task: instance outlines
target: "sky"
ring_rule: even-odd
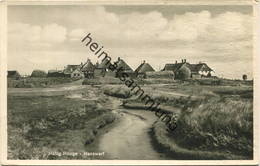
[[[35,69],[39,69],[47,71],[51,69],[63,69],[68,64],[79,64],[86,61],[89,58],[94,63],[102,61],[80,42],[89,33],[91,33],[92,40],[100,45],[115,60],[119,57],[124,59],[135,70],[143,60],[152,65],[155,70],[159,70],[163,68],[166,63],[175,63],[176,60],[186,59],[190,63],[206,62],[214,71],[213,75],[234,79],[241,79],[243,74],[247,74],[250,80],[252,77],[253,48],[252,39],[252,7],[243,5],[235,6],[209,6],[205,5],[201,6],[162,5],[158,6],[149,5],[115,6],[108,5],[102,6],[92,5],[64,6],[56,5],[50,6],[46,5],[36,6],[16,5],[8,7],[8,70],[17,70],[22,74],[29,74]]]

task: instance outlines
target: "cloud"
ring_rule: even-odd
[[[249,38],[252,33],[252,21],[250,16],[236,12],[228,12],[222,13],[213,17],[211,13],[206,10],[195,13],[189,12],[179,15],[173,14],[171,19],[166,19],[161,12],[153,11],[146,13],[141,13],[135,12],[124,14],[117,14],[106,11],[104,7],[93,7],[92,9],[85,13],[84,19],[86,20],[83,26],[70,31],[70,40],[77,40],[82,37],[83,34],[91,32],[98,38],[104,40],[114,40],[130,42],[133,41],[137,41],[141,42],[154,40],[159,41],[177,41],[175,40],[190,42],[199,40],[214,41],[241,40],[239,39]]]
[[[8,30],[9,36],[8,34],[9,40],[10,41],[18,44],[24,44],[41,45],[39,46],[48,45],[54,43],[60,43],[65,41],[66,39],[67,31],[65,27],[58,25],[54,23],[43,26],[32,25],[23,23],[14,23],[8,25],[9,29]]]
[[[77,29],[73,29],[69,34],[70,35],[68,35],[70,40],[73,41],[77,41],[81,38],[83,38],[85,34],[84,29],[79,29],[81,28]]]
[[[196,40],[199,36],[207,31],[207,27],[211,24],[211,14],[207,11],[202,11],[199,13],[191,13],[189,12],[182,15],[175,15],[172,20],[170,20],[166,30],[162,32],[160,38],[164,40],[178,40],[191,41]]]
[[[242,39],[249,38],[252,34],[252,19],[249,15],[243,14],[236,12],[226,12],[219,15],[211,20],[211,23],[208,28],[207,34],[203,34],[203,35],[207,35],[209,39],[219,41],[241,40]]]
[[[114,58],[120,56],[126,60],[130,66],[137,67],[142,60],[146,60],[157,69],[167,63],[186,58],[189,62],[194,63],[201,61],[207,62],[210,66],[214,68],[217,74],[223,74],[230,77],[232,76],[239,77],[241,73],[251,72],[252,66],[252,16],[248,14],[244,14],[237,12],[225,12],[214,14],[207,10],[195,12],[188,12],[181,14],[176,14],[173,12],[171,16],[166,16],[159,10],[155,10],[147,12],[142,12],[137,10],[130,12],[118,13],[106,10],[105,6],[91,6],[84,10],[70,10],[66,17],[61,16],[59,10],[55,10],[56,13],[43,14],[44,20],[48,20],[51,14],[52,14],[51,21],[37,25],[29,22],[25,23],[21,20],[15,23],[9,23],[8,26],[9,33],[8,38],[9,42],[8,49],[13,59],[24,58],[24,62],[30,62],[31,65],[38,64],[47,69],[56,65],[60,66],[70,63],[79,63],[87,58],[92,58],[92,52],[85,52],[88,50],[81,45],[80,41],[86,34],[91,33],[91,37],[109,53]],[[16,68],[20,62],[11,61]],[[53,64],[47,68],[48,63]],[[41,62],[42,57],[46,60]],[[239,68],[243,62],[244,66]],[[97,60],[93,58],[93,63]],[[230,67],[234,64],[235,68]]]

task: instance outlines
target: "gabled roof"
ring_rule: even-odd
[[[140,64],[136,70],[135,71],[136,73],[140,73],[149,72],[155,71],[151,66],[149,63],[145,63],[145,62],[141,64]]]
[[[94,72],[95,68],[95,67],[89,59],[88,58],[87,62],[80,67],[80,70],[84,72]]]
[[[166,64],[163,70],[163,71],[167,71],[171,70],[171,71],[175,72],[185,63],[176,63],[174,64]]]
[[[115,63],[117,63],[117,67],[118,69],[122,67],[124,70],[124,71],[128,71],[133,72],[133,70],[131,68],[123,59],[119,58],[118,57],[118,61]]]
[[[213,69],[212,69],[205,63],[201,63],[197,64],[197,70],[200,71],[213,71]]]

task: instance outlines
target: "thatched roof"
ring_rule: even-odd
[[[31,77],[46,77],[47,75],[47,73],[45,71],[37,69],[33,70],[33,72],[31,73]]]
[[[151,66],[149,63],[147,63],[143,62],[145,63],[140,64],[136,70],[134,71],[137,73],[142,73],[155,71]]]
[[[18,71],[14,70],[12,71],[8,71],[8,77],[20,77],[20,75]]]
[[[118,57],[118,61],[116,62],[118,67],[116,68],[121,68],[121,67],[125,70],[123,71],[133,72],[133,70],[131,68],[123,59],[119,58]]]
[[[171,71],[175,72],[185,63],[176,63],[174,64],[166,64],[163,70],[164,71]]]
[[[95,68],[95,67],[89,59],[88,58],[87,62],[80,67],[80,70],[84,72],[94,72]]]
[[[166,64],[163,70],[164,71],[170,71],[168,70],[175,72],[180,69],[183,65],[185,65],[190,69],[192,73],[198,73],[200,71],[213,71],[206,63],[192,64],[184,62],[185,63],[181,62],[183,63],[167,64]]]

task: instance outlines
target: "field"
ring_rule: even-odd
[[[169,130],[166,124],[156,117],[153,112],[147,111],[144,103],[139,99],[121,82],[116,78],[105,77],[82,81],[64,80],[47,80],[51,86],[39,88],[8,88],[8,159],[118,159],[120,155],[123,159],[150,159],[148,154],[156,159],[252,159],[253,149],[253,89],[252,82],[221,80],[216,84],[216,80],[209,83],[209,80],[197,80],[182,81],[159,79],[140,79],[136,80],[147,94],[160,103],[160,108],[167,113],[174,113],[178,116],[177,127],[174,131]],[[81,155],[62,155],[52,154],[56,152],[76,152],[105,152],[109,154],[104,157],[100,156],[93,157]],[[139,139],[129,139],[128,135],[138,135],[138,138],[147,140],[147,143],[141,143]],[[131,147],[129,152],[124,148]],[[118,135],[118,131],[123,133]]]
[[[61,156],[53,155],[49,152],[68,152],[76,150],[84,152],[87,148],[91,150],[90,144],[94,141],[95,137],[100,129],[106,125],[111,123],[114,121],[115,117],[110,110],[105,107],[107,99],[104,97],[99,100],[92,91],[87,88],[69,91],[64,91],[57,96],[55,92],[43,93],[31,93],[24,95],[20,93],[8,94],[8,148],[8,157],[11,159],[52,159],[73,158],[72,156]],[[76,156],[75,158],[89,158],[82,156]]]
[[[40,88],[49,87],[55,85],[57,85],[65,83],[69,83],[78,80],[74,78],[60,77],[28,77],[26,78],[22,78],[17,80],[15,79],[8,78],[8,83],[7,83],[9,88]]]

